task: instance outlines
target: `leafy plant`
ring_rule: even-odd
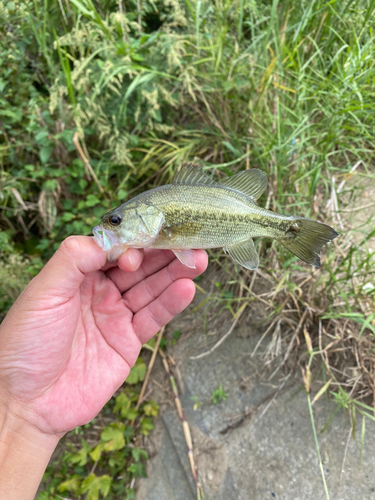
[[[218,388],[214,389],[212,393],[212,401],[214,404],[218,404],[227,400],[228,395],[224,390],[222,386],[222,384],[220,384]]]
[[[193,407],[194,411],[195,411],[204,404],[203,403],[203,402],[199,400],[198,396],[195,395],[190,397],[191,400],[194,401],[194,405]]]

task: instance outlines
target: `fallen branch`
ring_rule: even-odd
[[[182,410],[182,406],[180,401],[176,382],[172,373],[169,366],[168,360],[163,351],[159,347],[159,353],[162,358],[163,365],[168,376],[171,384],[174,397],[175,403],[179,417],[180,417],[184,434],[186,443],[188,448],[188,456],[191,469],[194,480],[196,484],[197,492],[197,500],[203,500],[203,490],[202,485],[199,479],[197,469],[194,458],[193,446],[190,429],[189,425],[185,418]]]
[[[159,347],[165,328],[164,326],[160,331],[150,360],[147,371],[138,399],[136,406],[136,409],[138,409],[140,405],[143,401],[144,396],[147,386],[148,382],[157,354]]]

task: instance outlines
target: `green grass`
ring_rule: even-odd
[[[217,388],[212,391],[212,397],[211,397],[213,404],[220,404],[221,402],[225,402],[228,396],[228,395],[225,391],[222,386],[222,384],[220,384]]]
[[[279,318],[286,329],[283,352],[294,354],[283,363],[290,366],[311,364],[311,370],[322,374],[321,387],[331,378],[336,385],[333,391],[336,404],[352,413],[366,411],[362,405],[374,404],[375,330],[374,252],[370,250],[375,233],[372,210],[365,219],[349,223],[343,210],[362,194],[356,180],[367,186],[375,181],[373,127],[375,115],[374,60],[375,41],[373,32],[374,0],[293,1],[213,0],[142,0],[140,12],[134,0],[114,1],[75,0],[58,2],[50,0],[13,0],[0,3],[0,274],[1,278],[0,305],[3,315],[25,284],[39,269],[68,234],[88,234],[104,212],[144,189],[169,181],[180,162],[196,160],[219,178],[247,167],[259,167],[269,176],[269,190],[260,202],[276,211],[312,217],[334,225],[341,233],[324,256],[322,271],[315,273],[274,242],[260,242],[261,270],[269,279],[270,294],[260,299],[252,289],[252,277],[228,263],[223,253],[214,253],[211,260],[226,271],[226,283],[200,307],[205,318],[208,308],[218,304],[234,316],[245,301],[263,300],[270,321]],[[303,327],[297,332],[302,341],[298,350],[294,335],[305,309],[310,311]],[[347,181],[338,196],[338,216],[329,203],[341,182]],[[306,349],[302,330],[308,331],[311,348]],[[335,345],[347,353],[346,358],[334,355]],[[79,137],[82,153],[78,152],[72,138]],[[286,321],[288,306],[298,311]],[[355,358],[353,348],[362,355],[360,367]],[[357,162],[361,162],[355,172],[350,172]],[[350,369],[358,375],[347,378]],[[349,379],[344,391],[340,384]],[[340,213],[344,229],[339,229]]]

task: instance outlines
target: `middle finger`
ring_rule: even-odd
[[[201,250],[196,250],[196,268],[190,268],[184,265],[176,259],[163,269],[156,273],[147,277],[127,291],[123,296],[126,305],[135,313],[146,306],[162,294],[173,282],[183,278],[187,278],[194,279],[205,270],[207,263],[207,253]]]
[[[106,274],[114,283],[122,294],[132,287],[143,280],[148,276],[153,274],[166,267],[172,261],[176,259],[174,255],[171,251],[151,249],[144,249],[144,257],[141,266],[134,272],[127,272],[118,267],[114,267],[108,270]]]

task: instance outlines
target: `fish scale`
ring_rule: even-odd
[[[246,170],[219,182],[208,177],[204,171],[190,164],[178,171],[172,184],[158,187],[143,193],[104,215],[100,224],[93,229],[96,242],[107,252],[109,260],[114,260],[129,247],[171,249],[182,262],[189,267],[195,267],[195,255],[192,249],[223,247],[236,262],[249,269],[254,269],[258,266],[259,260],[252,238],[257,237],[267,237],[274,238],[298,257],[306,262],[318,267],[320,263],[319,253],[323,245],[337,236],[337,232],[328,225],[302,217],[282,215],[260,207],[255,202],[267,188],[267,179],[264,173],[257,169]]]

